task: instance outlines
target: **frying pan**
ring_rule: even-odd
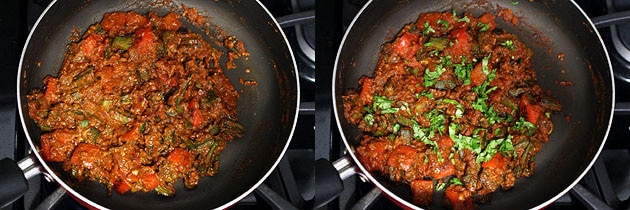
[[[479,209],[505,209],[516,207],[520,209],[541,208],[549,204],[572,188],[590,168],[602,149],[611,124],[615,93],[610,62],[602,40],[592,23],[574,1],[540,1],[458,0],[416,0],[382,1],[375,0],[367,3],[355,18],[344,36],[337,55],[333,77],[333,104],[338,127],[349,154],[365,176],[395,202],[404,207],[419,208],[412,204],[412,195],[408,185],[390,182],[388,178],[366,170],[359,161],[354,149],[360,142],[360,132],[355,126],[348,123],[343,114],[343,106],[341,96],[349,89],[357,89],[358,79],[363,75],[371,76],[376,66],[381,45],[394,37],[404,24],[414,22],[420,13],[454,11],[458,13],[470,12],[477,16],[485,12],[497,14],[500,8],[510,8],[519,19],[516,25],[506,23],[501,17],[497,18],[498,27],[516,35],[533,50],[533,63],[539,82],[543,88],[549,91],[562,105],[562,111],[552,115],[555,127],[548,143],[544,145],[536,157],[535,173],[531,177],[518,179],[512,189],[493,193],[489,203],[478,205]],[[442,199],[434,199],[432,209],[444,208],[440,203]]]
[[[285,36],[277,23],[259,1],[208,1],[186,0],[161,1],[99,0],[87,1],[75,0],[54,1],[44,12],[28,37],[20,62],[17,93],[19,114],[28,141],[42,169],[72,196],[82,203],[94,208],[128,209],[194,209],[227,208],[251,192],[264,181],[278,163],[288,147],[296,122],[299,103],[299,87],[295,61]],[[182,26],[203,35],[211,44],[221,40],[222,36],[235,35],[252,55],[247,59],[236,60],[237,69],[224,71],[239,93],[237,112],[239,120],[247,129],[246,134],[241,138],[235,138],[221,154],[219,171],[217,175],[200,179],[199,185],[195,189],[185,190],[181,181],[176,184],[176,195],[169,197],[159,196],[156,192],[117,194],[108,197],[105,187],[99,183],[88,181],[78,183],[62,170],[60,163],[45,163],[38,151],[41,132],[28,114],[26,95],[32,88],[42,88],[42,79],[47,75],[55,75],[60,68],[69,38],[74,28],[82,33],[92,24],[99,22],[106,12],[123,11],[135,11],[143,15],[153,10],[160,15],[173,11],[180,13],[182,4],[188,7],[194,7],[209,20],[210,24],[199,28],[181,17]],[[240,78],[259,82],[257,86],[251,87],[238,84]],[[224,51],[221,46],[214,46]],[[247,74],[245,69],[252,69]]]

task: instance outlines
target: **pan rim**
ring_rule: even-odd
[[[30,150],[36,157],[40,165],[45,169],[41,172],[47,176],[51,177],[54,181],[66,190],[74,198],[80,200],[81,203],[97,209],[109,209],[87,198],[72,188],[62,179],[52,170],[37,150],[37,148],[30,136],[26,125],[25,112],[22,108],[21,93],[21,83],[23,76],[23,64],[25,55],[33,34],[35,30],[51,8],[60,1],[53,0],[44,10],[33,26],[23,46],[18,67],[17,80],[17,107],[21,125],[30,146]],[[290,71],[295,81],[295,90],[296,94],[295,101],[295,105],[293,113],[288,112],[285,114],[293,114],[293,119],[291,123],[289,134],[284,146],[278,155],[275,161],[259,180],[247,190],[242,193],[238,196],[218,207],[215,209],[225,209],[231,207],[258,188],[272,173],[286,153],[292,140],[298,120],[301,94],[298,69],[294,53],[291,47],[284,31],[280,25],[271,13],[259,0],[255,0],[256,4],[262,9],[271,21],[270,25],[276,29],[282,37],[289,53],[292,65]]]
[[[376,0],[369,0],[357,13],[346,30],[338,48],[334,66],[331,91],[333,104],[333,109],[336,123],[347,152],[355,162],[354,163],[360,170],[361,175],[367,177],[371,183],[375,185],[388,196],[397,202],[405,206],[416,209],[423,209],[403,199],[399,196],[392,192],[377,180],[361,163],[353,150],[354,146],[350,144],[342,127],[340,113],[338,109],[339,102],[337,101],[336,92],[339,62],[340,58],[348,37],[355,24],[364,11]],[[616,93],[614,81],[611,81],[611,103],[610,110],[607,110],[608,120],[602,141],[599,146],[593,157],[578,177],[570,184],[556,195],[550,198],[546,201],[532,208],[533,209],[542,209],[558,199],[572,189],[588,172],[595,163],[604,147],[606,141],[608,137],[613,118]],[[592,21],[579,5],[573,0],[569,0],[570,4],[577,9],[584,19],[588,21],[588,27],[595,33],[606,58],[608,74],[611,75],[612,80],[613,71],[609,53],[599,32]]]

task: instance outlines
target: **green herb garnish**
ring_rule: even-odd
[[[514,44],[513,46],[513,41],[511,40],[507,40],[499,44],[502,46],[507,47],[510,51],[514,51],[515,49]]]

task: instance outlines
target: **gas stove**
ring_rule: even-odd
[[[339,135],[332,111],[331,83],[336,53],[344,33],[351,21],[367,0],[322,0],[315,4],[315,0],[260,0],[282,25],[295,55],[298,66],[302,96],[298,123],[289,149],[277,168],[261,187],[238,203],[232,209],[311,209],[320,204],[317,209],[399,209],[396,205],[380,194],[371,183],[363,181],[359,176],[352,176],[342,183],[343,191],[329,201],[317,204],[318,187],[335,185],[330,183],[320,183],[321,179],[314,170],[317,160],[334,161],[344,157],[345,148]],[[630,24],[622,24],[612,27],[599,28],[600,32],[605,41],[613,63],[617,93],[616,102],[617,106],[608,140],[597,162],[575,188],[550,205],[547,209],[625,209],[629,208],[630,186],[630,144],[626,139],[630,134],[630,105],[630,95],[624,93],[630,91]],[[26,156],[29,150],[17,116],[15,93],[17,70],[22,47],[30,29],[50,0],[28,0],[24,1],[2,1],[0,8],[0,45],[2,49],[0,59],[0,130],[0,158],[8,157],[18,160]],[[49,209],[86,209],[67,196],[56,194],[58,187],[56,183],[48,182],[43,176],[29,180],[30,189],[27,194],[12,205],[1,209],[32,209],[38,207]],[[616,0],[596,1],[578,0],[577,2],[591,18],[614,12],[630,11],[630,0]],[[315,21],[315,10],[320,15]]]
[[[299,73],[300,89],[304,91],[302,95],[298,124],[288,149],[285,155],[276,168],[260,187],[232,207],[232,209],[255,209],[288,208],[299,209],[307,206],[309,201],[314,198],[314,174],[312,169],[314,160],[314,128],[315,50],[315,37],[314,0],[261,0],[260,2],[276,17],[289,41],[295,55]],[[16,78],[19,61],[23,45],[29,33],[39,16],[53,0],[27,0],[25,1],[3,1],[1,5],[0,20],[0,42],[3,49],[0,64],[2,66],[0,88],[0,134],[0,158],[10,158],[16,160],[20,160],[29,154],[29,147],[21,127],[17,111],[16,92]],[[48,181],[45,176],[37,176],[29,179],[29,191],[20,199],[1,210],[16,209],[87,209],[65,194],[63,190],[56,183]]]
[[[616,93],[616,107],[609,136],[602,152],[592,168],[574,188],[547,207],[546,209],[630,209],[630,143],[626,140],[630,133],[630,95],[626,94],[630,89],[630,24],[620,24],[609,27],[600,27],[599,31],[603,38],[611,57],[615,77]],[[333,14],[318,18],[318,38],[318,58],[317,66],[320,70],[317,75],[317,93],[331,93],[330,89],[320,91],[320,87],[329,89],[332,73],[328,71],[334,68],[335,55],[342,37],[354,17],[368,0],[344,0],[332,2],[322,2],[322,6],[317,8],[325,8]],[[365,182],[359,175],[344,181],[342,192],[322,209],[400,209],[394,204],[369,182]],[[334,120],[328,122],[330,108],[327,100],[331,100],[328,95],[316,95],[316,119],[323,115],[326,120],[316,121],[317,133],[321,132],[321,128],[331,127],[330,136],[328,131],[323,131],[326,135],[321,140],[327,149],[326,158],[333,162],[343,156],[345,149],[336,127]],[[590,18],[599,17],[616,12],[630,11],[630,0],[615,0],[597,1],[575,0]],[[316,137],[316,148],[320,143],[320,139]],[[326,27],[330,25],[337,27]]]

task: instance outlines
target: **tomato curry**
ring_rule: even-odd
[[[28,95],[29,116],[41,127],[41,153],[46,161],[61,162],[65,170],[78,180],[92,180],[104,184],[110,193],[114,190],[120,193],[153,191],[166,196],[175,195],[174,184],[182,178],[185,188],[196,188],[201,177],[216,175],[219,165],[219,155],[229,141],[244,134],[245,128],[237,122],[236,105],[239,94],[222,71],[219,60],[223,53],[204,40],[201,35],[181,28],[180,16],[174,13],[158,16],[155,12],[142,15],[133,12],[115,12],[105,14],[101,22],[90,26],[82,36],[77,35],[76,39],[70,44],[58,75],[45,77],[43,89],[34,89]],[[231,35],[226,42],[230,47],[230,61],[242,55],[248,55],[240,41]]]
[[[560,104],[546,93],[537,82],[535,70],[531,66],[533,53],[517,36],[497,28],[494,15],[487,13],[475,18],[470,14],[459,15],[454,12],[420,14],[416,22],[405,25],[398,33],[393,40],[382,45],[378,63],[372,77],[364,76],[359,79],[359,88],[346,91],[343,97],[344,116],[351,123],[355,125],[363,132],[361,144],[356,149],[356,153],[362,164],[367,170],[409,185],[416,205],[426,207],[431,204],[435,192],[445,193],[444,204],[454,209],[474,209],[474,204],[488,201],[491,193],[499,189],[511,189],[517,178],[531,176],[535,168],[534,157],[554,129],[550,114],[561,109]]]

